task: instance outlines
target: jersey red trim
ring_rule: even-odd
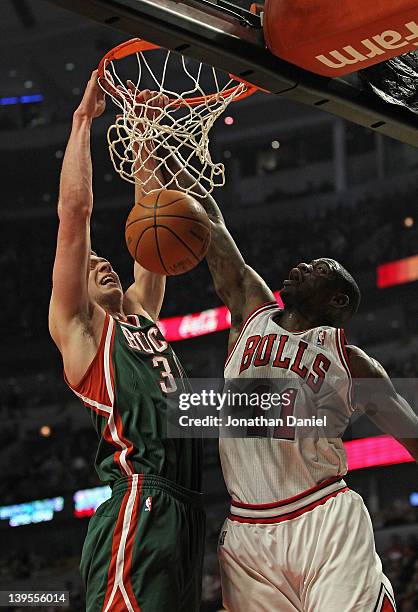
[[[134,447],[133,443],[124,436],[122,418],[118,411],[115,401],[114,375],[112,353],[118,321],[106,314],[104,326],[99,348],[93,361],[80,383],[75,387],[68,385],[83,402],[85,406],[93,410],[104,417],[107,422],[102,434],[104,439],[112,446],[116,447],[113,457],[114,461],[123,475],[131,476],[134,472],[134,467],[130,460]]]
[[[344,492],[349,491],[349,487],[344,487],[336,491],[333,492],[314,502],[287,514],[278,515],[277,517],[260,518],[246,517],[230,514],[228,518],[232,521],[244,523],[261,524],[274,524],[290,520],[298,517],[312,510],[317,507],[326,503],[330,499]]]
[[[350,408],[354,411],[355,407],[354,408],[353,392],[352,375],[346,349],[346,340],[344,331],[342,328],[338,328],[335,335],[337,352],[340,359],[341,363],[347,374],[349,382],[349,388],[347,394],[347,401]]]
[[[121,323],[127,323],[136,327],[140,327],[141,325],[139,319],[140,315],[141,316],[152,323],[157,324],[157,321],[154,321],[144,310],[144,313],[139,314],[135,313],[126,315],[127,317],[127,321],[118,321]]]
[[[122,419],[117,409],[116,403],[113,407],[113,416],[114,422],[119,440],[125,445],[126,449],[119,448],[114,454],[114,459],[121,471],[124,476],[127,471],[123,465],[122,466],[121,457],[122,453],[124,453],[124,458],[129,469],[128,472],[128,476],[130,469],[131,475],[135,473],[134,467],[130,459],[130,457],[134,450],[134,446],[132,442],[124,436],[123,431],[123,424]]]
[[[154,325],[158,326],[158,321],[155,321],[145,314],[140,313],[142,314],[130,314],[126,315],[126,320],[116,319],[117,318],[114,319],[117,323],[130,326],[131,327],[142,328],[139,318],[141,316],[149,322],[154,324]]]
[[[270,301],[262,304],[254,309],[248,314],[246,318],[242,324],[239,334],[229,350],[228,353],[225,364],[225,368],[227,366],[238,343],[243,334],[244,330],[252,319],[266,309],[268,310],[277,307],[279,310],[280,308],[276,301]]]
[[[346,347],[347,345],[347,340],[344,329],[339,327],[341,346],[343,355],[349,371],[351,377],[353,378],[353,376],[351,366]]]
[[[307,490],[301,493],[289,498],[275,502],[263,504],[256,504],[258,505],[244,503],[231,499],[231,505],[238,508],[259,510],[266,509],[274,508],[278,508],[283,506],[297,501],[330,485],[342,480],[343,476],[339,476],[330,478]]]

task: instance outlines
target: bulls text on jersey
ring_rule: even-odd
[[[239,375],[251,366],[258,367],[269,365],[274,368],[281,368],[297,374],[302,379],[306,380],[307,384],[314,393],[318,393],[321,388],[331,364],[330,359],[320,352],[312,359],[308,361],[304,362],[304,354],[309,345],[306,341],[300,340],[296,351],[286,355],[286,346],[290,337],[285,334],[280,334],[271,333],[263,336],[259,335],[252,335],[247,338],[240,362]]]

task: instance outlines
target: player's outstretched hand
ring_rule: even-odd
[[[100,87],[98,83],[98,71],[93,71],[90,79],[87,85],[81,102],[75,113],[75,114],[91,119],[99,117],[105,111],[105,96],[104,92]]]
[[[170,101],[168,96],[159,92],[146,89],[143,90],[138,93],[133,82],[128,79],[127,84],[128,91],[135,98],[137,113],[139,115],[145,114],[148,119],[155,119],[159,117],[159,115],[163,114],[163,109],[168,106]]]

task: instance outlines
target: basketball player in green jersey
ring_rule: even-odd
[[[49,317],[50,332],[63,358],[66,381],[91,413],[99,439],[96,460],[96,469],[101,480],[112,487],[112,497],[99,507],[90,522],[80,566],[86,586],[87,611],[193,612],[199,610],[204,537],[204,516],[201,499],[201,447],[199,440],[166,438],[166,401],[176,394],[178,386],[187,384],[178,360],[156,325],[164,294],[166,278],[146,271],[135,263],[133,284],[124,294],[118,277],[107,260],[92,253],[90,243],[90,219],[93,206],[90,134],[92,121],[103,113],[105,107],[104,96],[94,71],[74,117],[62,168],[58,209],[59,225]]]

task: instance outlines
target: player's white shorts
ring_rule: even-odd
[[[396,610],[392,586],[382,571],[381,562],[376,552],[370,517],[361,497],[347,487],[341,479],[314,488],[295,497],[275,503],[253,506],[232,501],[231,512],[222,529],[218,548],[221,570],[223,601],[226,611],[237,612],[389,612]]]

